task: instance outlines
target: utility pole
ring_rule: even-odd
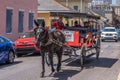
[[[81,8],[80,12],[82,12],[82,2],[84,1],[80,0],[80,10]]]
[[[66,0],[66,7],[68,7],[68,0]]]

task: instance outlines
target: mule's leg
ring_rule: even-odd
[[[57,51],[56,55],[57,53],[58,62],[57,67],[57,71],[58,73],[61,69],[61,63],[62,57],[63,49],[59,49],[61,50]]]
[[[51,52],[50,51],[49,56],[51,67],[52,74],[55,70],[53,66],[53,52]]]
[[[42,60],[41,64],[42,62],[42,71],[40,75],[40,77],[44,77],[45,71],[45,58],[44,60],[45,56],[45,53],[41,51],[41,55],[42,59],[41,62]]]

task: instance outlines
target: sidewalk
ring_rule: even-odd
[[[120,74],[119,72],[117,80],[120,80]]]

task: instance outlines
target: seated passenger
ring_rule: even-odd
[[[90,26],[89,22],[84,22],[84,26],[85,28],[89,28],[89,24]]]
[[[81,27],[81,25],[77,23],[79,22],[77,21],[74,22],[74,27]]]
[[[94,32],[94,29],[92,24],[90,27],[90,32]]]
[[[74,23],[74,27],[77,27],[78,25],[78,21],[75,21]]]
[[[67,27],[69,27],[69,24],[67,23],[64,25]]]

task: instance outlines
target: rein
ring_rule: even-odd
[[[62,46],[67,46],[65,44],[56,40],[51,36],[53,35],[50,35],[48,31],[45,29],[45,32],[44,30],[42,37],[40,32],[39,34],[38,32],[39,38],[35,39],[40,43],[40,46],[47,46],[53,43],[54,44],[55,44],[61,47]]]

